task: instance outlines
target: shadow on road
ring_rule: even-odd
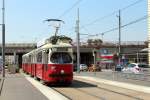
[[[73,82],[71,86],[75,88],[83,88],[88,87],[86,88],[93,87],[97,87],[97,85],[92,84],[84,82],[77,80],[73,80]]]
[[[66,87],[71,88],[69,87],[76,88],[84,88],[88,87],[86,88],[93,87],[97,87],[97,85],[95,85],[88,83],[77,80],[73,80],[72,84],[68,85],[64,84],[66,83],[62,84],[54,84],[56,85],[52,84],[54,85],[49,85],[49,87],[55,87],[59,88],[60,87],[61,88],[63,87],[68,88]]]

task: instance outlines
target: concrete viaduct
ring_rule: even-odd
[[[16,62],[16,59],[19,65],[19,67],[21,67],[22,61],[22,55],[36,48],[36,43],[6,43],[5,46],[5,55],[14,55],[14,59]],[[1,53],[2,49],[0,48],[0,55],[1,55],[2,51]],[[2,44],[0,44],[0,47],[3,47],[2,46]],[[16,57],[17,56],[19,57]]]
[[[36,43],[7,43],[6,46],[5,51],[5,55],[14,55],[14,59],[13,60],[19,63],[16,63],[20,65],[18,66],[21,67],[22,61],[22,55],[31,51],[32,50],[37,48],[37,47]],[[147,45],[143,42],[145,41],[139,42],[136,43],[135,41],[133,42],[128,42],[123,44],[123,41],[122,44],[121,48],[122,54],[125,54],[127,58],[134,59],[136,59],[133,61],[137,61],[137,55],[135,55],[141,51],[139,50],[145,49],[143,48],[147,48]],[[81,54],[79,55],[81,55],[80,59],[81,63],[90,64],[92,64],[94,60],[93,57],[93,51],[94,47],[81,44],[80,52]],[[103,43],[99,49],[97,49],[98,51],[97,53],[99,53],[99,51],[104,51],[108,50],[106,51],[110,54],[114,54],[112,53],[117,52],[118,49],[117,48],[116,43],[108,42],[110,43],[105,42],[107,43]],[[147,59],[147,52],[146,54],[142,55],[139,54],[139,61],[140,59],[140,58],[148,60]],[[76,46],[73,47],[74,50],[73,50],[75,58],[76,58]],[[1,55],[1,49],[0,47],[0,55]],[[0,46],[1,48],[2,46],[0,43]],[[73,62],[76,63],[76,61]]]

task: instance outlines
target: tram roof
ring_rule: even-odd
[[[54,44],[49,43],[44,45],[40,48],[42,49],[46,49],[56,47],[72,47],[72,45],[67,43],[61,43],[53,45]]]
[[[36,52],[41,50],[46,49],[57,47],[72,47],[72,45],[67,43],[59,43],[54,45],[50,43],[44,45],[43,46],[31,51],[30,52],[23,55],[23,57],[26,57],[30,55],[35,53]]]
[[[23,55],[23,57],[26,57],[34,53],[36,50],[33,50]]]

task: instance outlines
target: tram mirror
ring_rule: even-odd
[[[49,50],[47,49],[43,51],[48,54],[49,52]]]
[[[57,51],[57,48],[52,48],[52,51]]]
[[[49,52],[49,50],[46,50],[47,55]]]

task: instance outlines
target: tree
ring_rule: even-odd
[[[92,44],[93,39],[92,41],[92,39],[88,39],[87,42],[90,47]]]
[[[103,41],[100,39],[88,39],[87,42],[89,46],[93,46],[100,47],[102,45]]]
[[[53,36],[47,39],[46,42],[49,43],[55,44],[59,41],[58,40],[64,41],[62,40],[66,40],[70,42],[68,43],[72,42],[72,39],[69,37],[62,35],[60,36]]]
[[[96,46],[101,46],[102,42],[103,43],[101,39],[96,39],[95,38],[94,43]]]

